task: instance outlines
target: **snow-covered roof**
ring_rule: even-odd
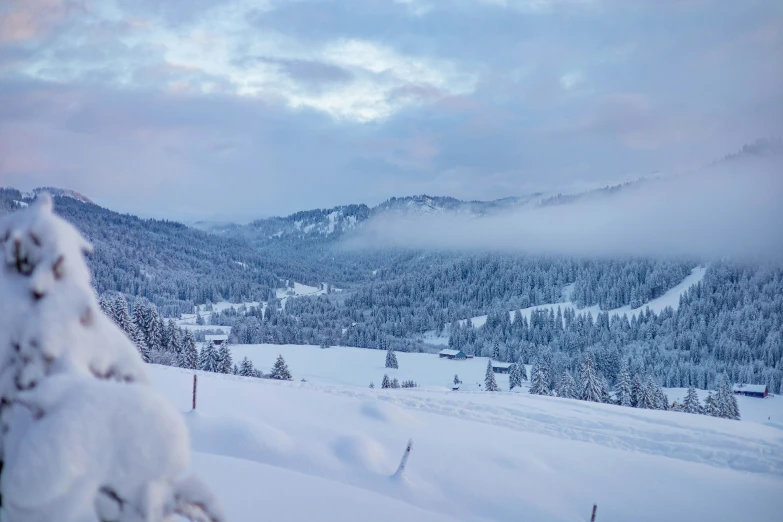
[[[497,362],[493,361],[492,363],[492,367],[495,368],[510,368],[514,363],[501,362]]]
[[[205,335],[205,340],[208,341],[225,341],[228,339],[228,335],[223,334],[221,335]]]
[[[439,351],[439,354],[447,355],[451,355],[455,356],[461,352],[460,350],[446,349]]]
[[[767,387],[766,385],[739,384],[738,384],[733,385],[733,390],[736,392],[747,392],[762,393],[762,394],[766,391]]]

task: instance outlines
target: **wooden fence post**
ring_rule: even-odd
[[[595,522],[597,508],[597,504],[594,504],[592,511],[591,522]]]
[[[197,375],[194,374],[193,379],[193,383],[192,404],[192,409],[195,410],[196,408],[197,387]]]

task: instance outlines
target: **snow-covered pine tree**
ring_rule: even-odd
[[[704,408],[705,414],[716,417],[720,417],[720,411],[712,391],[708,391],[708,394],[705,400],[705,404]]]
[[[580,399],[591,402],[602,402],[602,398],[601,381],[595,370],[592,357],[589,353],[585,356],[580,375],[581,379],[580,388]]]
[[[390,385],[391,388],[397,389],[401,387],[400,384],[399,380],[395,377],[394,377],[391,382]]]
[[[728,377],[725,373],[718,378],[717,388],[715,398],[715,403],[720,417],[736,420],[740,419],[738,404]]]
[[[212,342],[206,342],[204,346],[203,346],[199,355],[199,369],[205,371],[218,373],[220,369],[220,360],[218,351]]]
[[[643,399],[644,391],[644,387],[638,375],[634,375],[631,388],[631,407],[639,407],[643,408],[645,406],[640,406],[640,403]]]
[[[577,397],[576,383],[572,375],[568,370],[564,370],[558,382],[556,392],[559,397],[573,399]]]
[[[687,413],[696,414],[701,413],[701,405],[699,399],[698,394],[694,386],[691,385],[688,389],[685,399],[683,403],[683,411]]]
[[[613,399],[609,391],[609,387],[608,383],[605,378],[601,377],[600,382],[601,398],[601,402],[604,403],[609,404],[613,403]]]
[[[194,335],[189,329],[184,331],[182,350],[178,359],[178,366],[187,369],[197,369],[199,362],[199,356]]]
[[[134,326],[133,336],[132,340],[142,358],[145,363],[151,363],[151,355],[150,350],[146,343],[144,335],[142,331]]]
[[[293,380],[292,376],[282,356],[283,355],[279,355],[269,376],[273,379],[284,380]]]
[[[218,351],[219,367],[217,371],[224,374],[228,374],[232,373],[233,361],[232,355],[227,342],[223,342]]]
[[[494,374],[492,367],[492,361],[489,359],[485,376],[485,390],[493,392],[500,390],[496,382]]]
[[[523,359],[521,355],[520,355],[518,359],[516,364],[519,366],[520,370],[520,376],[523,382],[524,381],[528,381],[527,369],[523,361]]]
[[[127,302],[123,294],[117,294],[114,299],[112,305],[112,317],[117,325],[123,330],[130,339],[134,339],[134,332],[133,323],[129,314]]]
[[[617,403],[622,406],[627,406],[629,407],[633,405],[632,400],[632,384],[630,372],[628,365],[624,363],[620,371],[616,385],[616,395]]]
[[[375,387],[374,383],[371,380],[369,387],[370,389],[374,389]]]
[[[516,387],[521,387],[522,383],[522,379],[521,372],[523,371],[518,364],[513,364],[509,373],[509,389],[512,390]]]
[[[154,306],[150,306],[147,311],[145,319],[147,325],[145,329],[145,333],[147,336],[147,345],[152,350],[162,350],[163,348],[162,342],[164,326],[163,322],[159,315],[157,310]]]
[[[665,394],[661,385],[656,382],[654,390],[655,396],[655,405],[656,409],[667,410],[671,407],[668,401],[668,398]]]
[[[251,361],[245,356],[242,360],[239,367],[239,375],[247,377],[255,376],[255,370],[253,365]]]
[[[386,389],[390,387],[390,384],[391,382],[387,374],[384,374],[382,381],[381,387],[382,389]]]
[[[540,395],[549,395],[550,393],[548,382],[550,382],[545,369],[540,363],[536,362],[534,366],[533,366],[531,382],[529,393]]]
[[[500,360],[500,345],[499,341],[496,337],[493,342],[492,348],[492,352],[491,356],[493,360],[498,361]]]
[[[0,355],[3,377],[0,381],[0,402],[4,403],[0,433],[2,518],[4,522],[36,520],[139,520],[157,522],[179,518],[220,522],[226,518],[207,487],[196,476],[184,477],[188,460],[187,426],[174,407],[148,383],[147,369],[128,335],[100,310],[91,282],[91,275],[83,256],[92,246],[69,223],[54,214],[52,199],[44,193],[29,207],[0,218],[0,299],[4,313],[0,317]],[[46,458],[41,458],[41,448],[45,448]]]
[[[387,351],[385,363],[386,368],[398,369],[398,364],[396,354],[393,347],[389,346]]]
[[[462,383],[462,382],[457,374],[456,373],[453,380],[453,384],[456,385],[458,385]]]

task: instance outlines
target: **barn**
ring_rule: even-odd
[[[751,397],[764,398],[768,397],[768,387],[765,385],[737,384],[736,383],[733,387],[734,394],[742,395]]]
[[[205,335],[205,341],[212,344],[217,346],[221,345],[228,340],[228,335]]]
[[[445,349],[439,352],[439,357],[441,358],[461,360],[467,359],[466,354],[460,350]]]
[[[513,363],[498,362],[492,361],[492,369],[494,373],[504,374],[508,374]]]

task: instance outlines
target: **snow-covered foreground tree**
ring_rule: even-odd
[[[0,484],[2,522],[86,521],[157,522],[179,515],[191,520],[217,522],[224,519],[218,502],[198,478],[182,476],[189,463],[188,431],[181,414],[148,384],[145,366],[137,348],[115,324],[102,313],[90,283],[90,273],[83,257],[92,247],[72,226],[53,214],[51,198],[43,195],[34,205],[0,219],[2,254],[0,273]]]

